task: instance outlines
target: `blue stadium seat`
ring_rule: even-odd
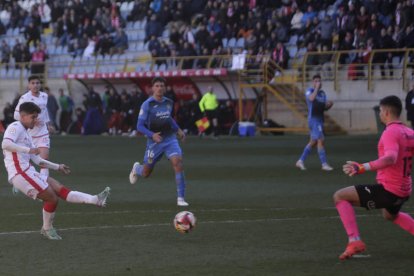
[[[234,48],[236,45],[236,41],[237,43],[236,38],[232,37],[234,38],[231,38],[228,42],[227,47],[232,48]]]
[[[223,38],[222,40],[222,44],[223,48],[226,48],[228,43],[228,39],[227,38]]]
[[[236,44],[236,47],[240,48],[244,48],[245,43],[245,39],[242,37],[241,37],[237,40]]]

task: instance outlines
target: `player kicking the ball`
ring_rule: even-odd
[[[146,177],[150,176],[155,165],[161,158],[165,154],[170,160],[174,170],[177,189],[177,206],[186,206],[190,205],[184,199],[186,182],[184,175],[181,149],[177,140],[176,135],[183,141],[185,138],[185,133],[179,127],[171,115],[174,105],[172,101],[164,96],[165,90],[165,78],[157,77],[152,80],[152,86],[153,96],[148,99],[143,103],[138,117],[137,130],[147,137],[147,145],[144,157],[144,164],[135,162],[129,176],[130,184],[136,183],[139,176]]]
[[[71,173],[69,167],[63,164],[56,164],[41,158],[39,155],[40,151],[39,148],[35,147],[29,134],[27,129],[31,129],[36,125],[38,116],[42,110],[35,104],[31,102],[25,102],[20,105],[19,114],[19,120],[9,125],[5,131],[2,143],[5,164],[8,174],[8,179],[11,184],[21,192],[27,196],[34,199],[39,199],[43,201],[43,225],[41,229],[41,234],[47,238],[53,240],[60,240],[61,238],[57,233],[53,225],[53,220],[58,203],[58,198],[64,199],[68,202],[89,204],[104,207],[110,191],[110,187],[106,187],[99,195],[92,195],[80,192],[70,190],[51,177],[46,177],[37,172],[30,163],[30,160],[40,166],[59,171],[65,174]]]
[[[344,173],[350,176],[363,173],[366,171],[377,171],[376,184],[372,185],[361,185],[351,186],[338,190],[333,197],[335,204],[349,239],[348,244],[345,250],[339,257],[342,260],[347,259],[358,253],[365,251],[366,247],[365,243],[361,240],[353,207],[351,206],[359,206],[368,209],[382,209],[382,213],[384,218],[392,222],[413,235],[414,235],[414,219],[406,213],[400,212],[401,206],[410,198],[412,187],[411,171],[412,167],[412,158],[414,154],[414,131],[402,124],[399,118],[402,110],[402,104],[399,98],[395,96],[389,96],[384,98],[380,102],[380,117],[382,122],[386,124],[386,128],[382,134],[378,146],[378,159],[361,164],[353,161],[348,161],[343,167]]]

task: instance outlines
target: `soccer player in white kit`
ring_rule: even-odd
[[[57,233],[53,225],[53,220],[58,203],[58,198],[74,203],[92,204],[104,208],[111,189],[107,186],[102,192],[96,195],[92,195],[76,191],[72,191],[50,176],[46,178],[38,173],[30,163],[30,160],[40,166],[59,171],[65,174],[70,174],[70,168],[64,164],[57,164],[46,160],[40,157],[40,150],[33,144],[32,139],[27,130],[34,128],[37,123],[38,116],[42,110],[35,104],[31,102],[25,102],[20,105],[19,117],[19,121],[14,122],[8,126],[4,134],[2,144],[5,166],[8,173],[8,179],[11,184],[21,192],[27,196],[34,199],[39,199],[43,201],[43,225],[41,229],[41,234],[47,238],[53,240],[60,240],[61,238]]]
[[[21,96],[15,110],[14,115],[15,120],[19,121],[20,117],[19,111],[21,103],[28,102],[32,102],[36,104],[41,110],[36,123],[33,129],[29,129],[28,132],[31,135],[34,145],[39,149],[40,153],[39,152],[40,157],[47,160],[49,157],[50,140],[49,133],[49,121],[50,121],[48,113],[47,106],[48,97],[47,93],[40,91],[41,85],[39,77],[33,75],[28,78],[28,85],[29,91]],[[48,168],[42,166],[40,170],[41,175],[44,175],[46,180],[49,173]]]

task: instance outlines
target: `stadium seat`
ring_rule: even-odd
[[[227,47],[232,48],[234,48],[236,45],[236,38],[232,37],[234,38],[231,38],[228,42]]]
[[[240,48],[244,48],[245,43],[245,39],[242,37],[241,37],[237,40],[236,45],[236,47]]]
[[[228,43],[228,39],[227,38],[223,38],[222,40],[222,44],[223,48],[226,48]]]
[[[288,49],[290,58],[294,58],[296,56],[297,50],[297,46],[295,45],[291,45],[293,46],[288,46],[287,49]]]
[[[295,47],[298,39],[298,36],[296,35],[292,35],[290,38],[288,43],[286,44],[289,45],[295,45]]]

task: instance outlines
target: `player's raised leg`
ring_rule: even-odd
[[[110,188],[106,187],[102,192],[96,195],[93,195],[77,191],[72,191],[58,182],[58,181],[53,178],[49,177],[48,182],[58,196],[59,197],[64,200],[71,203],[88,204],[95,205],[99,207],[106,207],[106,201],[110,194]]]

